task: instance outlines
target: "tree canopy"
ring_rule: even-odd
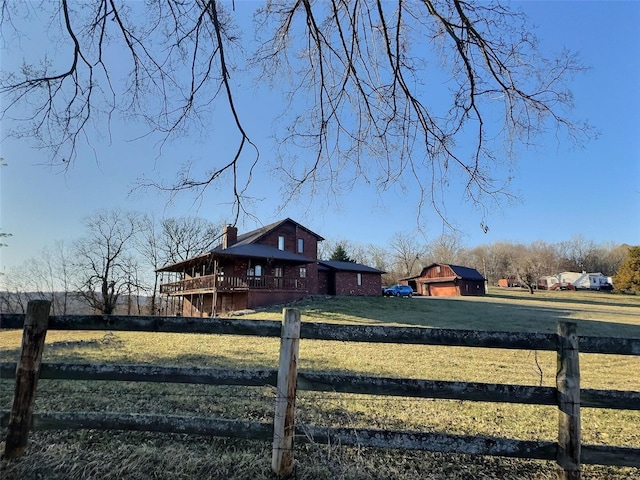
[[[354,262],[354,260],[349,257],[344,246],[341,243],[336,246],[329,259],[329,260],[334,261]]]
[[[39,4],[1,0],[3,37],[9,56],[19,53],[20,21],[39,22],[52,40],[41,58],[25,58],[21,69],[2,73],[0,92],[4,97],[1,119],[12,119],[12,134],[50,149],[54,163],[68,165],[77,159],[81,142],[89,142],[96,130],[106,137],[115,118],[142,121],[160,144],[198,129],[216,141],[236,145],[228,157],[211,159],[205,172],[181,168],[172,181],[150,180],[142,184],[172,191],[201,190],[212,184],[230,189],[236,215],[243,213],[257,163],[266,161],[280,176],[287,200],[303,193],[335,195],[349,191],[358,182],[380,191],[411,186],[420,192],[414,202],[418,215],[428,203],[446,220],[446,197],[453,184],[481,211],[509,194],[510,162],[519,145],[530,145],[547,129],[576,140],[589,132],[587,126],[567,116],[573,100],[567,81],[582,68],[573,54],[565,51],[551,58],[543,54],[524,15],[497,1],[431,0],[336,0],[324,2],[277,0],[256,4],[252,25],[246,17],[247,6],[233,1],[197,0],[148,0],[144,3],[121,0],[43,1]],[[247,121],[252,112],[238,108],[238,98],[252,95],[245,80],[251,76],[272,89],[283,109],[273,117],[276,146],[256,143]],[[215,107],[224,109],[236,132],[232,135],[212,129],[208,119]],[[275,150],[273,160],[260,153]]]
[[[614,285],[616,290],[633,292],[640,295],[640,246],[631,246],[628,250],[627,256],[620,266],[614,278]]]

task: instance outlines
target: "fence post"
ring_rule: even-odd
[[[21,354],[16,370],[14,395],[12,408],[9,421],[5,447],[4,458],[14,458],[24,455],[28,442],[28,435],[31,424],[34,403],[37,384],[40,372],[42,354],[47,328],[51,302],[44,300],[35,300],[28,303],[23,332]]]
[[[301,323],[299,310],[286,307],[283,311],[283,323],[281,333],[281,338],[274,422],[274,431],[272,457],[272,470],[282,478],[293,474],[294,459],[293,454],[293,444],[295,429],[294,417],[295,413],[295,404],[300,331]]]
[[[558,342],[557,371],[556,381],[558,398],[559,417],[558,428],[558,456],[557,460],[559,467],[558,477],[562,480],[579,480],[581,476],[580,464],[581,442],[580,393],[580,376],[578,342],[576,323],[568,322],[558,322],[557,328]]]

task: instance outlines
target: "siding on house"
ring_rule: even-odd
[[[319,294],[346,296],[361,295],[365,296],[380,295],[382,287],[381,276],[384,272],[371,267],[353,262],[331,261],[326,261],[320,260],[318,264],[320,278],[318,292]]]
[[[288,218],[241,235],[237,235],[237,228],[229,225],[224,228],[221,244],[204,254],[158,269],[159,273],[170,273],[174,280],[161,284],[160,293],[172,299],[172,306],[178,299],[180,305],[171,307],[173,312],[187,316],[207,317],[227,312],[248,309],[297,300],[311,294],[323,293],[334,295],[379,295],[381,290],[381,271],[359,264],[348,262],[318,262],[317,257],[318,242],[324,240],[321,236]]]

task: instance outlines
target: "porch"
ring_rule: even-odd
[[[202,293],[225,292],[258,290],[305,291],[307,288],[306,279],[302,278],[288,278],[269,275],[253,276],[246,275],[242,276],[206,275],[173,282],[165,283],[160,285],[160,293],[166,295],[180,295]]]

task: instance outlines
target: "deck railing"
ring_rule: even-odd
[[[279,277],[267,275],[257,276],[234,276],[206,275],[187,279],[180,281],[167,283],[160,285],[160,293],[169,295],[176,294],[182,294],[191,291],[207,291],[211,292],[215,291],[258,290],[288,290],[298,291],[307,289],[306,279],[302,278],[293,278]]]

